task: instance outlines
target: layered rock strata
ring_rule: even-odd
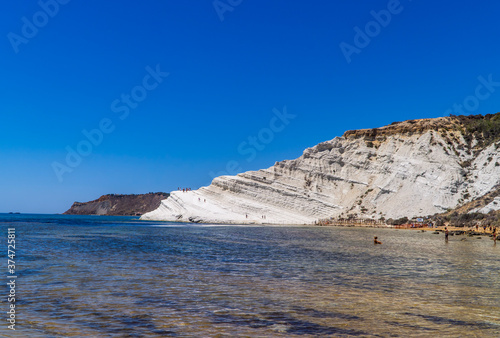
[[[468,202],[487,193],[500,182],[500,143],[483,124],[484,116],[461,117],[451,117],[406,121],[375,129],[348,131],[342,136],[307,149],[299,159],[277,162],[272,168],[215,178],[210,186],[187,192],[174,192],[155,210],[144,215],[141,219],[204,223],[259,224],[309,224],[324,218],[350,217],[375,219],[409,217],[435,214]],[[500,115],[488,115],[488,121],[500,122]]]

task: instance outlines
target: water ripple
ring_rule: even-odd
[[[133,218],[37,217],[11,222],[0,217],[0,227],[16,227],[16,234],[22,241],[18,254],[20,330],[25,336],[40,337],[66,336],[71,337],[99,336],[122,337],[214,337],[218,336],[277,337],[305,336],[366,337],[454,337],[458,336],[487,337],[500,336],[500,264],[498,258],[500,248],[489,241],[460,241],[460,236],[453,236],[447,244],[440,238],[429,233],[380,229],[296,227],[215,227],[168,225],[158,227],[148,223],[137,223]],[[383,246],[372,246],[374,234],[383,240]]]

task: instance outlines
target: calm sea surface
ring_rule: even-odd
[[[342,337],[500,337],[500,242],[496,246],[487,236],[480,239],[452,236],[447,244],[442,235],[401,230],[327,227],[197,226],[156,222],[139,222],[136,218],[29,215],[0,215],[0,235],[4,262],[0,264],[4,286],[0,312],[2,336],[39,337],[303,337],[321,336]],[[7,277],[7,228],[16,228],[16,333],[7,329],[8,294]],[[384,244],[373,246],[375,234]]]

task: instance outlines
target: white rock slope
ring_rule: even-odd
[[[173,192],[156,211],[145,214],[141,219],[192,222],[244,224],[248,223],[265,224],[296,224],[313,223],[322,218],[355,216],[361,218],[394,218],[434,214],[483,195],[500,182],[499,154],[496,143],[484,148],[475,147],[477,140],[466,142],[460,127],[454,117],[409,121],[376,129],[347,132],[342,136],[305,150],[300,158],[277,163],[268,169],[215,178],[211,185],[192,192]]]

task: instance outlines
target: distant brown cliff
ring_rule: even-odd
[[[79,202],[75,202],[69,210],[63,213],[69,215],[100,215],[123,216],[138,216],[156,209],[160,204],[162,200],[168,198],[169,194],[167,193],[160,192],[158,193],[153,193],[134,195],[119,195],[115,194],[103,195],[99,199],[92,201],[83,203]]]

